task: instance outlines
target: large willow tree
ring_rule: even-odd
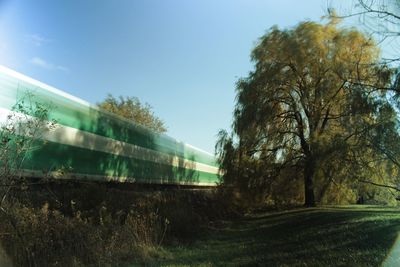
[[[234,132],[237,137],[238,143],[234,160],[237,164],[235,175],[240,179],[247,171],[248,184],[253,183],[253,179],[264,180],[262,184],[268,184],[267,180],[277,176],[284,170],[291,170],[290,175],[302,178],[304,189],[304,201],[306,206],[314,206],[316,201],[315,192],[317,184],[320,191],[323,186],[321,179],[328,179],[327,175],[353,176],[352,169],[362,166],[362,162],[368,162],[367,157],[376,157],[371,142],[371,136],[377,140],[376,130],[383,125],[393,125],[396,118],[395,113],[388,100],[387,91],[391,76],[391,72],[386,66],[379,64],[379,50],[373,40],[354,29],[343,29],[338,27],[337,21],[332,20],[326,24],[303,22],[293,29],[283,30],[274,27],[261,39],[250,55],[256,67],[247,77],[239,80],[237,84],[237,101],[234,114]],[[226,175],[233,175],[228,169]]]

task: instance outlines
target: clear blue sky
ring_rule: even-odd
[[[319,21],[330,4],[341,10],[353,1],[302,0],[219,1],[203,0],[121,0],[117,1],[81,0],[56,1],[50,0],[25,1],[19,0],[0,0],[0,64],[46,83],[92,103],[100,101],[109,93],[116,95],[136,96],[153,106],[156,114],[166,122],[169,135],[190,144],[212,152],[218,130],[230,128],[235,95],[235,83],[239,77],[244,77],[253,68],[248,56],[255,43],[271,26],[290,27],[305,19]]]

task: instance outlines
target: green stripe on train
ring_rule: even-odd
[[[44,89],[0,72],[0,85],[2,98],[0,101],[0,107],[10,109],[17,101],[25,96],[28,91],[34,93],[35,97],[41,102],[50,104],[53,108],[50,114],[50,119],[55,119],[58,123],[81,130],[128,143],[133,144],[190,160],[195,161],[216,167],[218,167],[213,156],[207,154],[184,145],[165,135],[157,134],[112,115],[84,105],[66,98]]]
[[[68,169],[70,173],[75,173],[91,175],[98,175],[106,177],[131,177],[135,180],[126,180],[129,182],[149,183],[172,184],[216,184],[219,180],[219,176],[215,174],[178,167],[136,159],[101,152],[50,142],[37,141],[37,146],[41,148],[31,152],[27,160],[22,168],[32,170],[40,170],[44,173]]]

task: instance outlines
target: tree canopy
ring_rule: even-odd
[[[358,0],[353,2],[354,6],[350,11],[342,10],[339,9],[339,15],[334,8],[328,8],[328,12],[329,16],[345,18],[355,17],[359,19],[360,25],[366,32],[375,38],[378,39],[382,46],[386,48],[387,52],[385,56],[385,61],[389,63],[392,62],[396,62],[400,60],[399,56],[398,41],[396,40],[400,35],[400,30],[399,26],[400,18],[400,1],[396,0]]]
[[[390,102],[389,90],[393,71],[379,62],[380,52],[374,41],[355,29],[346,29],[338,27],[338,20],[332,19],[326,24],[303,22],[293,29],[281,30],[274,26],[259,42],[250,55],[255,67],[246,78],[240,79],[237,83],[237,100],[234,113],[233,136],[229,137],[222,133],[218,147],[221,163],[226,170],[224,181],[235,184],[242,188],[252,188],[272,194],[271,188],[279,184],[284,191],[289,192],[288,184],[302,184],[303,190],[302,198],[306,206],[312,206],[323,198],[327,191],[333,189],[332,185],[346,186],[346,190],[351,190],[357,180],[371,179],[372,173],[366,174],[367,167],[382,168],[382,164],[390,164],[379,156],[376,144],[380,143],[384,137],[380,132],[383,128],[390,132],[391,138],[398,140],[396,113]],[[236,167],[227,166],[227,159],[237,162]],[[237,140],[236,147],[232,144]]]
[[[97,104],[100,108],[107,111],[123,117],[137,124],[141,125],[150,129],[158,133],[166,133],[167,129],[163,121],[154,114],[151,107],[148,103],[142,104],[137,97],[127,97],[121,96],[117,98],[110,94],[105,98],[105,100]]]

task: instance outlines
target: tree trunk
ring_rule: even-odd
[[[313,178],[315,171],[315,164],[314,160],[307,160],[304,171],[304,180],[305,192],[304,190],[305,201],[304,206],[309,207],[314,207],[315,205],[315,198],[313,184]]]

